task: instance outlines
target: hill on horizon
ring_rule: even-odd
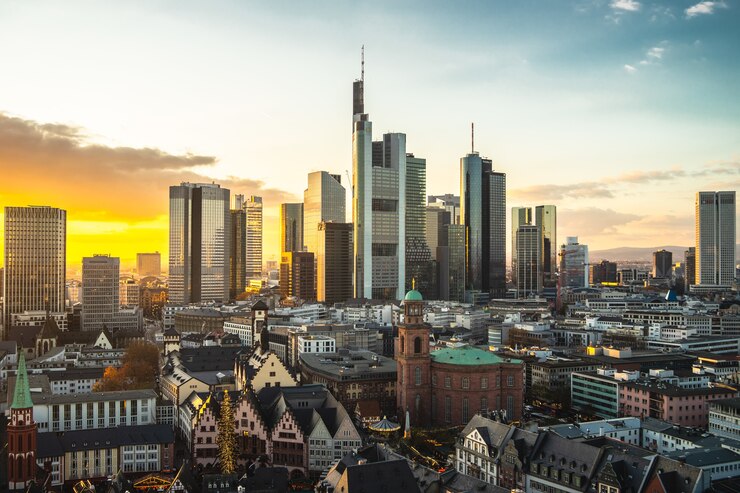
[[[608,249],[589,251],[590,262],[594,263],[601,260],[634,262],[637,261],[652,262],[652,252],[663,249],[673,252],[673,262],[684,260],[684,252],[689,248],[685,246],[665,245],[667,246],[645,247],[619,247]],[[736,255],[740,253],[740,245],[736,245]]]

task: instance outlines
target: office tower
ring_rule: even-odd
[[[601,263],[590,265],[589,285],[598,285],[604,283],[618,283],[617,266],[616,262],[611,262],[607,260],[602,260]]]
[[[406,260],[405,272],[406,282],[405,291],[411,290],[413,283],[417,290],[423,293],[426,299],[437,299],[436,266],[433,261],[430,249],[427,243],[426,200],[426,159],[418,158],[411,154],[406,154],[406,201],[405,228],[406,232],[405,245],[406,250],[405,254]]]
[[[3,273],[4,294],[3,315],[3,328],[6,335],[10,327],[11,315],[25,311],[48,310],[55,314],[63,313],[65,308],[66,248],[66,210],[43,206],[30,206],[28,207],[4,207],[4,255],[5,261]]]
[[[105,325],[109,328],[113,325],[120,306],[119,289],[119,283],[120,261],[118,257],[111,257],[107,255],[95,255],[91,257],[83,257],[82,262],[82,300],[81,327],[83,331],[98,331]]]
[[[460,224],[460,197],[452,194],[446,194],[442,195],[432,195],[428,196],[428,205],[431,207],[441,208],[447,211],[450,215],[450,224]]]
[[[695,247],[689,247],[685,252],[685,272],[684,276],[685,282],[685,291],[688,292],[690,286],[695,284],[696,262],[696,251]]]
[[[279,281],[281,294],[286,297],[292,297],[306,301],[311,301],[316,299],[314,292],[314,256],[313,252],[297,252],[283,252],[281,256],[280,273]]]
[[[230,191],[216,184],[198,184],[185,182],[180,185],[170,187],[169,282],[169,302],[176,304],[196,303],[201,301],[226,300],[229,296],[229,258],[231,238],[229,203]]]
[[[308,185],[304,192],[303,217],[303,243],[308,251],[317,253],[318,235],[318,224],[323,221],[328,222],[344,223],[346,219],[346,191],[341,182],[341,176],[323,171],[308,173]]]
[[[716,192],[697,192],[696,197],[696,247],[695,281],[697,285],[722,286],[731,286],[735,278],[736,219],[736,191],[718,191]]]
[[[429,205],[426,209],[426,241],[431,253],[433,260],[437,261],[436,250],[438,246],[444,246],[446,243],[446,231],[445,226],[451,224],[450,217],[450,212],[443,208]]]
[[[234,299],[246,290],[246,241],[247,237],[246,229],[247,219],[246,212],[242,207],[230,210],[230,231],[231,239],[229,251],[229,299]],[[240,205],[241,201],[237,199],[233,205]]]
[[[520,298],[525,298],[531,295],[541,292],[542,288],[541,245],[541,229],[538,225],[523,224],[519,226],[516,234],[517,280],[517,296]]]
[[[533,225],[532,209],[528,207],[512,207],[511,212],[511,234],[512,242],[511,255],[512,263],[511,261],[512,282],[517,286],[518,276],[517,256],[518,252],[517,245],[517,236],[520,225]]]
[[[382,141],[372,142],[372,124],[364,110],[364,73],[362,78],[353,84],[353,197],[354,283],[355,298],[402,299],[404,295],[405,277],[405,261],[406,171],[406,135],[399,133],[384,134]]]
[[[353,228],[351,223],[322,222],[318,226],[318,242],[316,255],[317,275],[317,300],[324,303],[331,304],[347,301],[353,297],[353,241],[352,237]]]
[[[232,210],[240,210],[244,208],[245,204],[245,198],[243,194],[234,194],[232,198],[231,209]]]
[[[132,277],[130,278],[122,278],[119,282],[119,302],[121,306],[138,306],[140,303],[140,294],[141,288],[139,283]]]
[[[303,216],[304,214],[303,203],[282,203],[280,210],[280,244],[281,252],[303,251],[304,247],[303,232]]]
[[[250,196],[244,205],[247,223],[246,232],[246,280],[262,280],[262,253],[263,223],[263,207],[262,198],[257,196]]]
[[[483,292],[495,298],[504,297],[506,289],[506,174],[492,171],[492,161],[481,157],[477,152],[472,152],[461,159],[461,203],[460,218],[466,229],[466,290]]]
[[[463,302],[465,298],[466,246],[466,227],[458,224],[449,224],[444,226],[444,233],[443,244],[438,246],[436,250],[438,269],[438,285],[439,299]]]
[[[567,237],[567,243],[561,246],[561,254],[560,279],[561,287],[579,288],[588,287],[589,275],[589,265],[588,245],[578,244],[578,237]]]
[[[672,276],[672,252],[663,249],[655,252],[653,252],[653,258],[652,277],[658,279],[670,279]]]
[[[535,208],[535,224],[540,227],[542,236],[541,257],[541,262],[543,274],[543,285],[548,286],[552,286],[556,283],[557,261],[557,217],[556,206],[552,205],[540,205]]]
[[[161,254],[157,251],[152,253],[137,253],[137,275],[141,278],[152,276],[157,277],[161,275]]]

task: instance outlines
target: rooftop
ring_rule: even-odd
[[[517,359],[503,358],[489,351],[467,345],[461,347],[448,348],[437,350],[430,353],[433,362],[454,365],[466,366],[489,365],[508,363],[522,364],[521,360]]]
[[[44,395],[36,397],[34,404],[39,405],[60,404],[82,402],[94,402],[123,400],[142,399],[156,399],[157,395],[153,389],[144,389],[142,390],[131,390],[103,392],[81,393],[62,395]]]

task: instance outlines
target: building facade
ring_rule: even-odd
[[[653,252],[653,258],[652,277],[658,279],[670,279],[672,275],[673,262],[672,257],[672,252],[663,249],[658,251]]]
[[[244,205],[246,216],[247,225],[246,230],[246,259],[245,268],[247,281],[254,280],[262,280],[263,248],[263,206],[262,197],[254,196],[250,196]]]
[[[429,245],[427,244],[426,197],[426,159],[417,157],[412,154],[406,154],[406,210],[405,219],[406,237],[405,241],[406,255],[406,281],[405,290],[411,289],[413,282],[422,292],[429,293],[430,299],[437,299],[436,268]]]
[[[561,287],[578,288],[588,287],[589,279],[589,258],[587,245],[579,244],[577,237],[568,237],[566,244],[561,246],[561,265],[560,269],[561,281]]]
[[[120,258],[107,255],[96,255],[92,257],[83,257],[82,262],[82,304],[81,325],[82,331],[96,331],[102,329],[104,325],[110,327],[115,324],[115,319],[120,306],[119,287]]]
[[[557,213],[556,206],[552,205],[541,205],[535,207],[535,224],[541,228],[541,262],[545,285],[550,285],[555,282],[558,264],[557,259]]]
[[[321,222],[318,226],[318,241],[316,254],[317,274],[317,301],[331,305],[335,303],[347,301],[353,297],[353,228],[351,223]]]
[[[216,184],[197,184],[184,182],[180,186],[170,186],[169,251],[169,301],[178,304],[196,303],[201,301],[226,300],[229,296],[229,257],[231,238],[229,203],[230,191]]]
[[[283,296],[288,297],[293,297],[301,300],[312,301],[316,299],[316,295],[314,289],[315,284],[314,271],[314,253],[310,252],[304,252],[295,251],[291,252],[283,252],[281,256],[280,271],[280,291]]]
[[[136,272],[140,279],[141,278],[152,276],[157,277],[161,276],[161,254],[157,251],[152,253],[137,253],[137,263]]]
[[[543,276],[541,260],[542,234],[540,226],[528,225],[522,225],[519,226],[516,236],[516,274],[517,298],[525,298],[541,292],[543,284]]]
[[[66,210],[43,206],[5,207],[4,212],[3,327],[6,333],[9,329],[12,314],[38,310],[48,310],[54,313],[63,313],[65,308],[66,250]]]
[[[229,299],[234,299],[240,294],[244,292],[246,287],[246,213],[242,208],[230,210],[230,219],[231,241],[229,251]]]
[[[736,191],[719,191],[717,192],[698,192],[696,196],[696,249],[695,282],[700,285],[717,286],[731,286],[735,278],[736,218]]]
[[[324,171],[308,173],[308,184],[304,192],[303,215],[303,240],[307,251],[318,253],[318,227],[321,222],[345,223],[346,219],[346,191],[341,182],[341,176]]]

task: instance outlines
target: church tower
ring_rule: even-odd
[[[18,365],[13,399],[10,411],[10,420],[7,427],[8,445],[8,481],[10,490],[25,490],[29,481],[35,479],[37,466],[35,456],[37,445],[37,426],[33,419],[33,409],[24,355],[23,351],[18,351]]]
[[[417,290],[413,289],[406,294],[403,302],[404,310],[404,322],[398,326],[398,337],[396,338],[395,357],[397,361],[397,398],[398,416],[405,416],[407,412],[410,418],[411,426],[429,426],[430,422],[431,396],[431,388],[429,342],[429,326],[423,322],[423,312],[424,304],[422,296]]]

